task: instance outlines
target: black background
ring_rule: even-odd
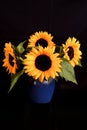
[[[80,130],[78,129],[85,130],[87,129],[87,100],[86,101],[87,95],[87,70],[86,65],[87,67],[87,60],[86,62],[87,56],[87,19],[87,1],[85,0],[43,0],[45,1],[39,0],[30,0],[20,1],[22,0],[14,1],[9,0],[7,1],[3,0],[0,4],[0,121],[0,130],[4,130],[5,128],[12,129],[21,129],[28,130],[26,129],[34,130],[32,129],[55,130],[63,130],[67,129],[71,130]],[[75,67],[76,78],[78,82],[78,86],[72,83],[63,81],[56,83],[56,87],[52,101],[48,104],[34,104],[30,102],[27,98],[26,93],[26,86],[24,82],[26,81],[25,76],[20,79],[9,95],[8,91],[10,84],[10,75],[7,74],[4,68],[2,68],[3,52],[4,43],[10,41],[16,45],[21,41],[25,40],[30,35],[37,31],[42,31],[47,31],[54,36],[54,41],[58,44],[63,42],[70,36],[74,36],[79,40],[81,44],[82,58],[81,62],[82,62],[83,67]]]

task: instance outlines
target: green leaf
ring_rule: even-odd
[[[55,52],[58,53],[61,51],[61,46],[57,45],[56,44]]]
[[[81,60],[77,61],[79,62],[78,66],[82,67]]]
[[[70,81],[76,84],[78,84],[76,80],[74,68],[67,60],[63,59],[62,64],[61,62],[62,69],[63,70],[59,73],[60,77],[64,78],[66,81]]]
[[[12,74],[11,79],[11,85],[9,90],[8,93],[10,92],[18,80],[23,73],[23,70],[15,74]]]
[[[23,46],[23,45],[26,41],[26,40],[20,43],[19,44],[17,47],[17,52],[18,50],[19,54],[22,54],[25,50]]]

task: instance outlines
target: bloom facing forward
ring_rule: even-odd
[[[31,35],[29,39],[28,38],[29,44],[28,42],[28,47],[32,47],[40,45],[41,46],[45,47],[50,46],[54,46],[55,45],[53,41],[52,42],[53,36],[50,36],[52,35],[47,33],[49,32],[43,31],[45,32],[41,31],[40,31],[38,32],[34,33],[36,34]]]
[[[8,73],[12,73],[15,74],[16,72],[17,66],[16,62],[16,58],[12,47],[11,46],[11,42],[7,43],[5,43],[4,54],[5,57],[3,61],[4,63],[3,62],[3,67],[6,67],[8,72]]]
[[[81,58],[82,52],[80,50],[80,45],[79,41],[75,40],[77,39],[73,37],[74,38],[70,38],[70,37],[66,40],[66,44],[63,44],[64,58],[68,60],[74,68],[75,65],[79,65],[79,61]]]
[[[55,48],[54,47],[52,48],[46,47],[48,48],[44,48],[40,46],[39,45],[38,49],[34,48],[32,48],[32,50],[24,56],[26,57],[23,62],[24,66],[25,72],[26,73],[30,76],[32,76],[35,80],[38,79],[39,79],[40,82],[43,82],[44,79],[48,80],[50,78],[56,78],[54,77],[58,76],[58,72],[62,71],[61,70],[61,64],[60,66],[61,60],[61,58],[60,60],[59,55],[58,53],[54,53]]]

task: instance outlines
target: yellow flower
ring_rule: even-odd
[[[38,49],[34,48],[32,48],[32,50],[24,56],[26,57],[23,62],[24,66],[25,72],[26,73],[30,76],[32,76],[35,80],[38,79],[39,79],[40,82],[43,82],[44,79],[48,80],[50,78],[55,78],[61,70],[61,64],[60,66],[61,60],[59,57],[59,54],[58,53],[54,53],[55,47],[50,47],[52,48],[47,47],[43,48],[42,46],[38,46]]]
[[[78,40],[77,42],[77,39],[73,37],[74,38],[70,38],[70,37],[66,40],[66,44],[63,44],[64,58],[65,58],[70,62],[73,67],[76,65],[79,65],[79,61],[82,57],[81,58],[82,52],[80,50],[80,44]]]
[[[28,40],[29,41],[28,46],[28,47],[32,47],[40,45],[41,46],[45,47],[50,46],[54,46],[55,45],[52,40],[53,38],[54,37],[50,35],[52,34],[48,34],[48,32],[44,31],[45,32],[42,31],[38,31],[40,32],[36,32],[33,36],[32,34]]]
[[[16,72],[17,66],[16,62],[16,58],[12,47],[11,46],[11,42],[7,43],[5,43],[4,53],[5,59],[2,61],[4,62],[2,66],[8,68],[5,70],[9,72],[7,73],[11,73],[15,74]]]

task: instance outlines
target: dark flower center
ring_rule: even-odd
[[[48,45],[47,41],[44,39],[40,38],[39,41],[38,39],[35,45],[36,46],[41,45],[43,47],[47,47]]]
[[[72,47],[67,47],[69,48],[68,55],[70,57],[70,61],[74,56],[74,51]]]
[[[14,59],[9,53],[9,62],[11,66],[14,66],[13,58]]]
[[[41,55],[37,57],[35,61],[35,64],[36,68],[42,71],[44,71],[48,70],[51,66],[51,62],[50,58],[46,55]]]

